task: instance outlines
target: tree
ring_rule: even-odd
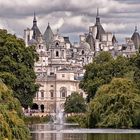
[[[132,62],[134,63],[134,68],[135,66],[134,73],[134,81],[138,89],[140,90],[140,52],[138,53],[136,53],[138,54],[134,57]]]
[[[100,87],[97,92],[94,99],[89,103],[87,117],[88,127],[102,127],[121,128],[130,128],[138,125],[138,119],[140,115],[140,96],[134,85],[132,81],[125,78],[114,78],[111,82],[110,84],[107,84]]]
[[[35,83],[36,76],[34,70],[34,62],[39,59],[38,58],[36,51],[34,46],[26,47],[24,42],[22,39],[18,39],[15,35],[8,34],[6,30],[0,30],[0,77],[7,86],[12,89],[14,93],[14,97],[18,98],[22,105],[22,106],[26,106],[31,104],[36,92],[38,89],[38,85],[36,84]]]
[[[15,139],[22,140],[28,140],[30,136],[29,131],[26,127],[22,118],[21,107],[20,103],[19,102],[16,98],[14,98],[12,93],[0,80],[0,139],[17,140]]]
[[[93,61],[93,62],[85,66],[85,68],[86,72],[85,72],[83,80],[81,80],[80,84],[80,88],[82,88],[87,94],[87,99],[88,103],[91,99],[93,99],[96,93],[96,92],[101,85],[110,83],[113,77],[125,77],[129,71],[129,74],[132,71],[131,66],[129,62],[129,59],[121,56],[119,56],[115,59],[113,59],[113,58],[109,52],[101,52]]]
[[[66,102],[64,104],[64,109],[65,113],[82,113],[86,111],[86,105],[84,99],[79,93],[75,92],[74,92],[66,98]]]

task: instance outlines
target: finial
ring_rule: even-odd
[[[99,8],[97,8],[97,17],[99,17]]]
[[[34,10],[34,21],[36,21],[36,15]]]
[[[137,26],[135,26],[135,32],[137,32]]]

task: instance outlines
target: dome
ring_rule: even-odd
[[[135,27],[135,31],[132,36],[131,39],[132,40],[134,44],[136,49],[138,49],[140,45],[140,36],[138,32],[137,31],[137,27]]]
[[[86,42],[81,42],[80,44],[80,48],[89,49],[90,49],[90,45]]]

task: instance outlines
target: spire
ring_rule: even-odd
[[[99,8],[97,8],[97,17],[99,17]]]
[[[99,12],[99,8],[97,8],[97,12],[96,19],[96,25],[99,24],[100,24],[100,19]]]
[[[51,28],[50,27],[49,21],[48,24],[47,29]]]
[[[34,13],[33,24],[33,25],[37,25],[36,15],[34,11]]]
[[[33,24],[33,25],[31,29],[33,30],[33,37],[32,38],[36,40],[37,40],[37,39],[41,34],[41,33],[38,27],[37,28],[37,24],[36,15],[34,11]]]
[[[135,32],[137,32],[137,26],[135,26]]]

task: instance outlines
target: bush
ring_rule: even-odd
[[[86,120],[86,116],[84,114],[80,115],[82,114],[75,114],[77,115],[73,115],[66,117],[66,122],[71,123],[78,123],[80,127],[86,127],[86,122],[85,124]]]
[[[28,124],[33,124],[40,123],[49,122],[50,118],[50,116],[45,116],[39,117],[41,116],[25,116],[24,119],[25,123]]]

